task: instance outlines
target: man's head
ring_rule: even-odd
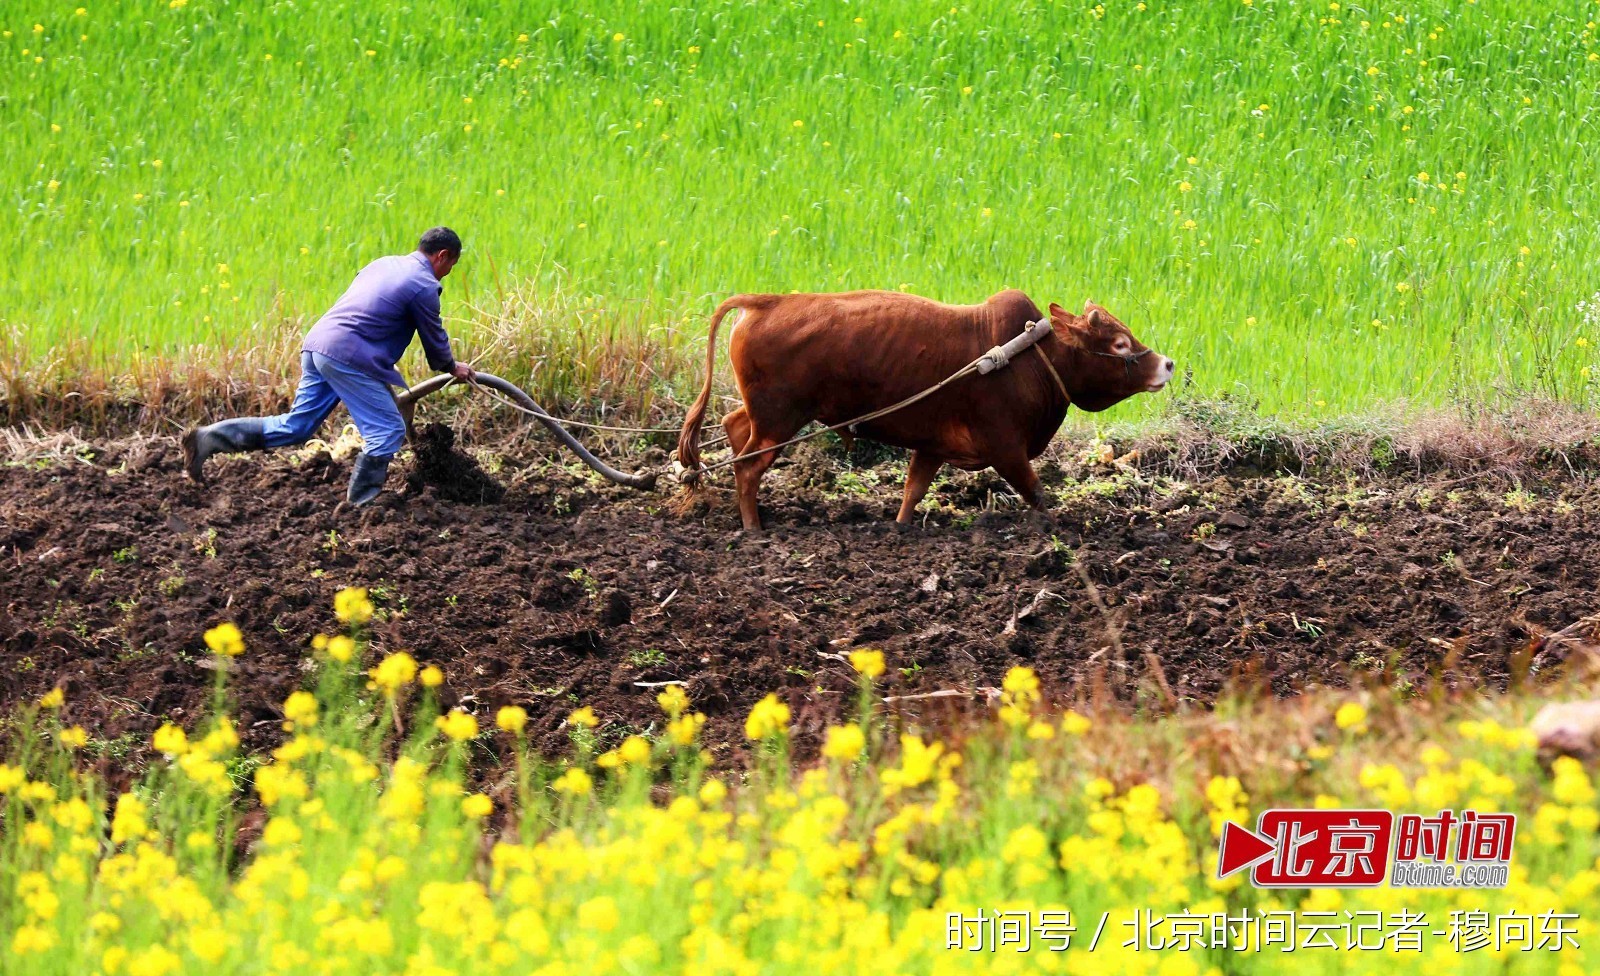
[[[437,278],[442,279],[447,276],[460,258],[462,243],[458,235],[452,229],[441,226],[429,229],[420,237],[417,250],[427,258]]]

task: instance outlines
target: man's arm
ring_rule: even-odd
[[[419,289],[411,307],[415,328],[421,340],[429,366],[439,372],[459,374],[460,368],[455,361],[448,337],[442,323],[438,288],[424,286]]]

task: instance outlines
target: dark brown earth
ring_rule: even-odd
[[[418,493],[431,484],[440,500],[472,504],[492,504],[504,500],[505,487],[487,474],[473,457],[454,448],[456,434],[448,424],[430,423],[417,426],[415,433],[414,457],[406,478],[407,489]]]
[[[487,717],[501,703],[526,704],[538,742],[559,746],[563,716],[578,703],[594,705],[609,737],[659,722],[649,683],[684,681],[716,745],[737,743],[747,707],[771,690],[792,704],[802,740],[853,702],[853,677],[838,653],[867,645],[888,653],[887,695],[993,688],[1015,664],[1034,666],[1057,697],[1113,693],[1158,707],[1210,700],[1239,681],[1283,695],[1308,685],[1376,679],[1395,686],[1502,685],[1532,638],[1595,610],[1600,600],[1600,488],[1584,475],[1524,480],[1453,473],[1324,482],[1281,476],[1226,476],[1191,483],[1109,466],[1045,465],[1046,482],[1061,501],[1051,518],[1021,511],[996,477],[958,475],[937,483],[921,525],[895,527],[901,462],[862,467],[808,444],[769,479],[766,535],[744,536],[725,486],[691,516],[671,515],[670,495],[608,487],[560,458],[488,465],[507,492],[494,504],[462,504],[395,473],[384,500],[357,511],[342,502],[349,463],[322,452],[214,460],[209,488],[184,482],[173,445],[150,441],[103,444],[62,460],[15,463],[0,470],[0,707],[30,700],[59,683],[69,696],[65,719],[86,725],[106,758],[138,751],[161,720],[191,723],[205,706],[213,678],[200,635],[219,620],[236,621],[249,642],[232,685],[248,743],[262,745],[278,734],[279,703],[302,682],[309,636],[333,630],[332,595],[344,585],[368,586],[381,611],[373,629],[377,653],[403,648],[447,672],[446,697]]]

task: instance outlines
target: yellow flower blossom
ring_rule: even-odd
[[[651,757],[652,751],[649,741],[640,736],[632,735],[624,739],[617,749],[618,756],[625,764],[637,766],[647,764]]]
[[[170,756],[180,755],[187,751],[188,747],[187,735],[181,727],[166,722],[156,730],[152,737],[151,744],[155,750]]]
[[[435,724],[450,740],[458,742],[469,740],[477,736],[479,731],[479,724],[474,716],[462,710],[453,710],[436,718]]]
[[[588,794],[592,789],[593,782],[591,777],[584,769],[577,767],[570,767],[552,783],[552,788],[558,792],[573,796],[580,796]]]
[[[369,671],[369,676],[376,687],[383,691],[386,696],[394,697],[400,689],[414,680],[417,673],[417,664],[409,654],[402,650],[386,656],[380,663]]]
[[[753,707],[747,718],[745,726],[746,735],[750,740],[757,741],[768,739],[786,733],[791,711],[775,694],[769,693]]]
[[[824,744],[821,751],[823,756],[846,763],[853,762],[861,755],[865,747],[865,737],[859,726],[853,725],[829,727],[826,731]]]
[[[671,718],[675,719],[689,706],[689,700],[686,693],[680,685],[669,685],[660,692],[656,698],[659,707]]]
[[[1348,702],[1341,705],[1335,712],[1335,723],[1339,729],[1349,731],[1360,732],[1365,730],[1365,724],[1368,714],[1367,709],[1358,702]]]
[[[285,717],[290,726],[305,729],[316,725],[318,718],[318,703],[314,695],[302,690],[293,693],[284,701],[283,706]]]
[[[521,706],[509,705],[500,708],[496,714],[496,725],[499,729],[516,734],[522,733],[528,720],[528,714]]]
[[[368,589],[361,587],[343,588],[336,593],[334,603],[336,617],[346,625],[359,626],[370,621],[375,610],[369,598]]]
[[[204,634],[204,642],[213,653],[222,657],[236,657],[243,654],[245,648],[242,633],[232,622],[224,622],[207,630]]]
[[[860,649],[851,651],[848,655],[848,659],[851,666],[858,674],[870,679],[875,679],[882,675],[886,668],[884,655],[881,651],[870,649]]]

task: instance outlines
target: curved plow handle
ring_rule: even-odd
[[[594,455],[553,417],[544,411],[525,391],[508,381],[493,374],[478,371],[476,375],[476,384],[494,390],[510,398],[539,421],[591,468],[613,483],[644,490],[654,489],[657,475],[647,472],[631,474],[614,469]],[[417,401],[457,381],[449,374],[437,374],[396,395],[396,399],[409,427],[411,414]]]

